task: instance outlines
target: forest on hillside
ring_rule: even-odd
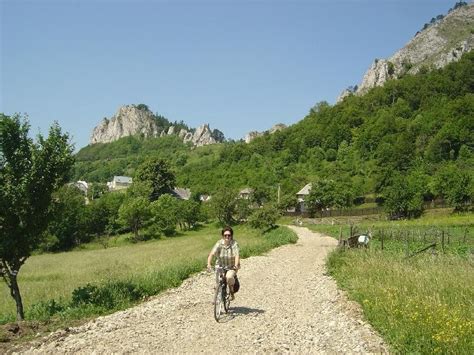
[[[113,175],[134,175],[135,169],[149,157],[160,157],[167,160],[175,173],[178,186],[190,188],[195,193],[214,193],[222,187],[237,189],[251,186],[268,200],[276,200],[278,185],[283,196],[289,199],[308,182],[322,183],[330,181],[334,189],[344,193],[337,203],[341,207],[349,206],[369,195],[383,197],[390,193],[390,188],[396,186],[414,190],[426,200],[438,197],[450,198],[448,195],[464,194],[464,202],[472,198],[474,110],[474,52],[466,54],[457,62],[440,69],[423,68],[417,75],[407,75],[397,80],[388,81],[383,87],[376,87],[363,96],[351,95],[335,106],[322,101],[315,105],[304,119],[282,131],[260,137],[247,144],[243,141],[226,143],[193,149],[173,137],[150,139],[127,137],[112,143],[85,147],[76,155],[75,178],[95,182],[110,181]]]

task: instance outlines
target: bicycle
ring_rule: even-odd
[[[226,279],[226,272],[234,268],[222,267],[219,266],[215,268],[216,274],[216,287],[214,301],[214,318],[218,323],[221,318],[223,311],[228,314],[230,303],[230,291]]]

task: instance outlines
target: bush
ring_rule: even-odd
[[[263,230],[267,230],[273,227],[280,216],[279,210],[275,206],[268,204],[260,208],[253,211],[248,220],[249,225],[253,228]]]
[[[49,299],[51,300],[43,301],[39,302],[32,305],[27,314],[27,317],[30,319],[42,320],[43,321],[47,320],[56,314],[63,311],[67,307],[63,304],[53,299]]]
[[[145,295],[142,290],[131,282],[127,281],[111,281],[100,287],[89,284],[83,287],[79,287],[72,292],[72,297],[71,306],[76,307],[89,304],[102,307],[106,309],[113,309],[121,305],[136,301]]]

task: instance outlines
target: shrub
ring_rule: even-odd
[[[249,225],[253,228],[263,230],[267,230],[273,227],[280,216],[279,211],[274,205],[268,204],[260,208],[254,210],[250,216],[248,220]]]

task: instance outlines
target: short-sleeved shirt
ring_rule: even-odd
[[[216,257],[216,265],[223,267],[229,267],[231,268],[235,266],[235,257],[239,255],[240,250],[238,244],[235,240],[232,240],[229,245],[225,245],[223,239],[217,241],[212,250],[212,252]]]

